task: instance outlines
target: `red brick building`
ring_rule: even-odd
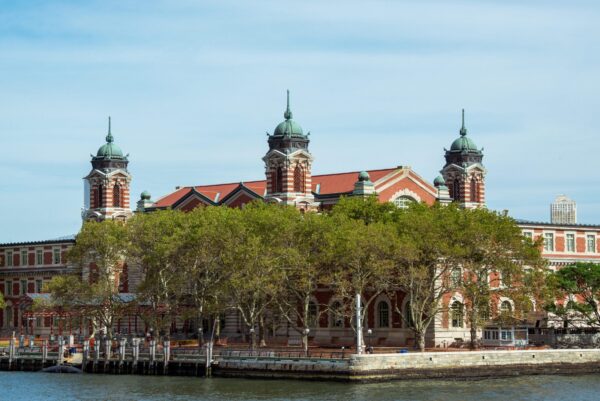
[[[284,119],[268,137],[266,154],[262,159],[265,170],[264,180],[180,187],[152,202],[149,192],[144,191],[137,203],[137,212],[170,209],[188,211],[200,206],[217,205],[240,207],[255,199],[294,206],[306,211],[328,210],[343,196],[365,196],[376,194],[380,202],[391,202],[402,208],[409,202],[442,203],[457,202],[464,208],[485,207],[485,170],[482,163],[483,153],[467,134],[463,116],[459,136],[445,152],[441,175],[430,182],[405,165],[383,169],[312,175],[314,159],[309,149],[310,137],[293,118],[288,95]],[[0,289],[7,300],[7,307],[0,315],[0,326],[6,331],[16,328],[33,327],[46,331],[56,329],[60,323],[53,319],[30,322],[24,319],[23,308],[19,301],[23,295],[40,293],[44,282],[54,275],[66,272],[69,268],[64,259],[64,252],[75,243],[74,237],[50,241],[0,244]],[[92,169],[86,177],[84,219],[126,219],[131,216],[129,187],[132,178],[127,169],[129,161],[114,141],[109,121],[109,127],[106,142],[91,159]],[[563,225],[518,221],[524,234],[533,238],[541,236],[545,239],[544,255],[553,269],[578,261],[600,262],[600,225]],[[372,305],[368,313],[367,326],[373,330],[373,341],[380,344],[403,345],[411,342],[412,333],[393,310],[391,300],[382,294]],[[439,345],[448,344],[456,338],[469,338],[468,328],[459,310],[462,300],[459,294],[452,294],[447,299],[448,311],[440,315],[428,336],[430,342]],[[353,334],[345,321],[330,313],[321,318],[314,333],[323,343],[348,342]],[[239,336],[242,329],[237,316],[231,315],[227,319],[224,335]],[[334,312],[337,300],[324,290],[315,295],[315,304],[325,303]],[[129,288],[122,291],[134,291],[140,277],[134,268],[129,267],[127,281]],[[496,311],[507,307],[511,300],[498,298],[490,309]]]

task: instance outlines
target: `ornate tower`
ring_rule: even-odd
[[[483,147],[480,151],[473,141],[467,137],[467,131],[464,120],[464,108],[462,111],[462,126],[460,130],[460,137],[455,140],[451,145],[450,150],[445,149],[445,155],[446,163],[441,172],[443,178],[443,182],[448,188],[450,196],[454,202],[458,202],[461,207],[470,208],[485,207],[485,178],[486,170],[482,164],[483,152]]]
[[[303,210],[310,210],[316,208],[311,186],[311,167],[314,159],[308,150],[309,138],[310,133],[305,135],[300,125],[292,119],[293,115],[290,109],[289,90],[287,90],[287,106],[284,116],[285,120],[276,127],[272,135],[268,136],[269,151],[263,158],[267,183],[266,199],[288,205],[293,205]]]
[[[117,219],[128,219],[132,214],[130,207],[130,189],[131,176],[127,170],[128,158],[115,143],[111,130],[111,120],[109,116],[108,127],[108,133],[106,137],[106,144],[100,147],[95,157],[91,155],[92,170],[84,179],[85,192],[84,197],[84,209],[82,214],[83,220],[103,220],[108,218]]]

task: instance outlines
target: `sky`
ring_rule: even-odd
[[[550,202],[561,193],[577,201],[579,223],[600,224],[598,112],[600,108],[600,4],[596,1],[322,1],[208,1],[109,1],[22,1],[0,0],[0,242],[43,240],[76,233],[80,227],[83,202],[83,178],[91,169],[90,158],[104,142],[109,114],[116,143],[130,156],[132,204],[145,189],[156,199],[174,190],[174,186],[246,181],[265,178],[262,158],[267,150],[266,136],[283,118],[286,88],[290,90],[293,116],[311,136],[310,150],[314,157],[313,174],[408,166],[432,182],[444,165],[444,151],[459,134],[461,108],[465,108],[467,133],[484,152],[487,205],[493,210],[508,210],[513,217],[548,222]]]

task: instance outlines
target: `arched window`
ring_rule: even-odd
[[[454,201],[460,201],[460,181],[457,177],[453,182],[452,189],[452,197]]]
[[[96,195],[96,207],[99,208],[103,207],[104,206],[103,201],[103,192],[104,192],[102,183],[101,185],[100,183],[97,188]]]
[[[451,324],[453,328],[462,328],[463,326],[463,305],[461,302],[455,301],[452,305],[450,310],[451,314]]]
[[[378,327],[382,328],[386,328],[389,327],[390,319],[390,310],[388,303],[385,301],[380,301],[377,305]]]
[[[409,196],[403,195],[394,199],[393,202],[398,208],[404,209],[408,208],[408,207],[411,203],[416,202],[416,200]]]
[[[331,304],[330,309],[330,327],[344,327],[344,319],[343,315],[342,306],[340,302],[336,301]]]
[[[408,300],[405,305],[404,317],[406,328],[412,328],[413,326],[413,315],[411,309],[411,304]]]
[[[118,183],[114,185],[113,190],[113,207],[121,207],[121,188],[119,184]]]
[[[276,193],[280,193],[283,192],[283,171],[281,167],[278,167],[276,173],[276,187],[275,191]]]
[[[471,202],[479,202],[479,186],[476,179],[474,178],[472,179],[471,180]]]
[[[506,300],[502,302],[500,306],[500,313],[503,315],[508,315],[512,313],[512,304],[508,301]]]
[[[299,165],[297,165],[294,170],[294,192],[303,193],[305,192],[304,173],[302,167]]]
[[[312,301],[310,301],[308,306],[308,310],[307,323],[309,327],[317,327],[318,325],[318,308],[316,303]]]

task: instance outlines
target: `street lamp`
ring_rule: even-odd
[[[202,347],[203,337],[203,329],[204,328],[200,327],[198,329],[198,345],[200,349]]]
[[[305,344],[304,342],[305,352],[305,356],[308,356],[308,336],[310,332],[310,330],[307,326],[307,328],[305,328],[303,332],[304,332],[304,338]]]
[[[368,352],[371,353],[373,352],[371,345],[372,328],[371,330],[370,327],[367,331],[368,337]]]

